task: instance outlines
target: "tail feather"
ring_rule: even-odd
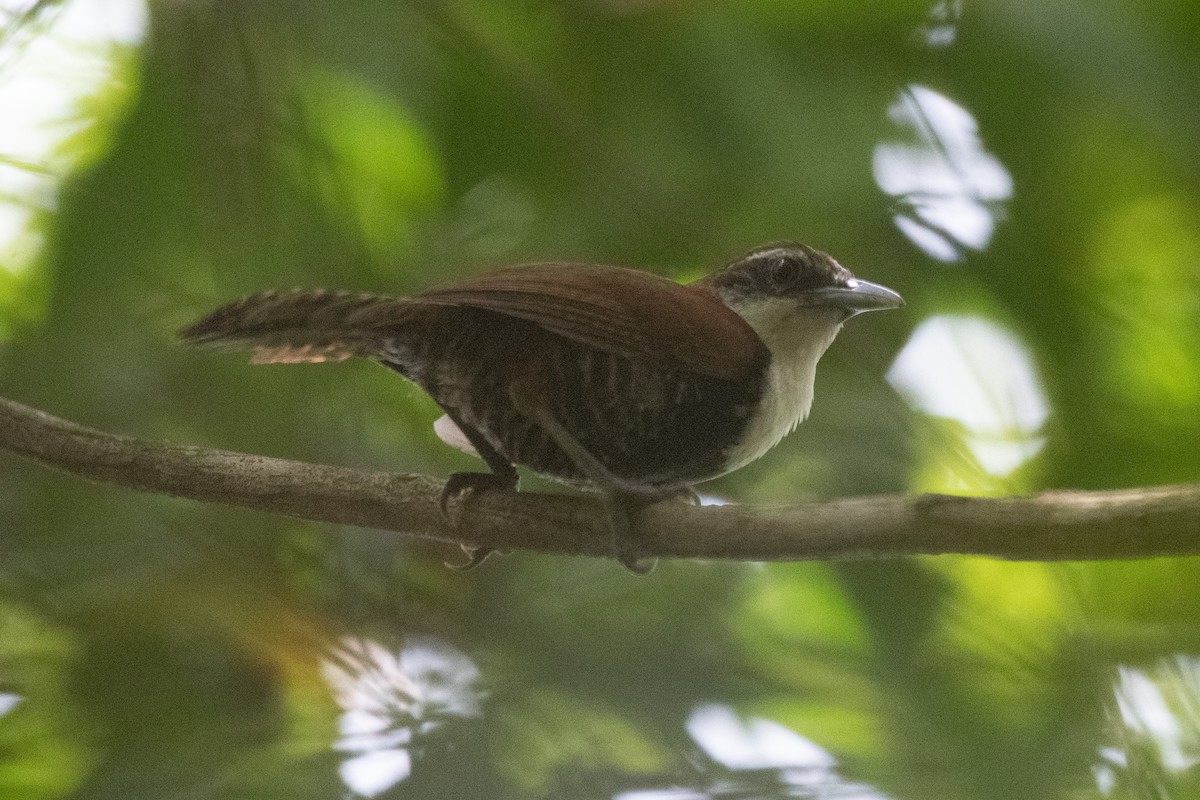
[[[343,360],[350,357],[378,355],[389,330],[401,324],[417,303],[408,299],[342,291],[294,289],[259,293],[219,308],[179,333],[180,338],[190,344],[253,350],[253,363],[308,363]]]

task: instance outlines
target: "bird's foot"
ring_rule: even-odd
[[[640,575],[648,574],[654,570],[658,559],[644,555],[644,540],[635,528],[634,519],[642,510],[659,502],[684,502],[696,507],[702,504],[700,496],[692,489],[686,486],[658,493],[606,492],[605,505],[612,536],[614,555],[619,562],[633,573]]]
[[[702,501],[700,495],[690,487],[685,486],[665,493],[659,500],[676,500],[685,502],[694,507],[698,507],[702,505]],[[657,499],[651,502],[658,502]]]
[[[449,502],[465,492],[477,492],[487,490],[509,491],[516,488],[516,481],[508,477],[493,473],[455,472],[450,475],[445,484],[440,495],[439,506],[443,514],[449,518]]]
[[[643,551],[643,542],[635,530],[633,518],[646,504],[644,498],[618,492],[606,492],[604,496],[606,513],[610,531],[614,557],[627,569],[637,575],[646,575],[653,571],[657,564],[657,559],[646,556]]]
[[[627,569],[635,575],[643,576],[652,573],[655,569],[658,562],[658,558],[643,556],[637,553],[635,549],[628,551],[618,551],[617,556],[617,560]]]
[[[449,503],[467,491],[472,493],[485,490],[493,490],[510,491],[516,488],[516,481],[509,477],[490,473],[458,472],[450,474],[439,497],[439,506],[443,515],[449,519],[450,515]],[[474,569],[487,560],[495,552],[505,553],[494,548],[483,546],[472,546],[464,544],[460,546],[467,557],[465,562],[458,564],[444,562],[447,567],[456,571],[464,572]]]
[[[483,563],[495,552],[505,556],[506,552],[483,546],[473,546],[462,544],[461,548],[466,557],[466,561],[459,563],[443,562],[446,567],[457,572],[466,572],[474,569]]]

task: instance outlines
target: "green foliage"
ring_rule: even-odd
[[[315,74],[306,81],[303,90],[304,115],[312,138],[298,141],[296,180],[300,189],[313,188],[330,217],[344,216],[351,236],[361,236],[374,261],[385,263],[403,255],[410,242],[418,215],[434,210],[443,198],[444,182],[436,153],[416,120],[358,82],[341,76]]]
[[[80,779],[87,766],[88,750],[69,706],[63,668],[74,656],[69,635],[17,606],[5,602],[0,607],[0,693],[4,710],[0,717],[0,753],[4,754],[4,764],[0,772],[0,794],[34,800],[59,796]]]
[[[907,297],[904,311],[852,321],[821,363],[812,417],[764,459],[701,490],[729,501],[777,503],[874,493],[930,490],[992,495],[1196,480],[1200,473],[1200,98],[1195,4],[836,3],[482,2],[153,4],[145,42],[105,48],[104,77],[72,100],[72,132],[34,159],[0,141],[0,202],[30,219],[0,246],[0,394],[115,432],[332,463],[444,475],[476,463],[433,437],[434,404],[392,373],[364,364],[261,368],[176,346],[172,332],[218,304],[258,289],[303,285],[407,293],[502,263],[561,258],[625,264],[688,280],[764,241],[799,238]],[[1198,560],[1028,565],[962,557],[822,565],[665,562],[647,579],[604,561],[515,554],[463,575],[442,567],[459,554],[378,532],[327,527],[86,485],[0,453],[0,696],[18,699],[0,718],[0,796],[23,796],[611,798],[861,796],[953,798],[1191,797],[1197,794],[1200,610]],[[22,75],[16,57],[74,4],[48,2],[10,20],[0,43],[0,87]],[[944,322],[911,383],[896,378],[896,360],[927,321]],[[1011,180],[1010,196],[976,173],[994,161]],[[896,181],[932,180],[893,192],[879,176],[890,156]],[[954,226],[967,217],[989,232],[973,244]],[[922,217],[939,197],[968,216]],[[905,98],[946,101],[905,118]],[[331,662],[355,679],[339,693],[330,684]],[[929,138],[958,109],[970,124]],[[41,194],[18,191],[32,173],[48,175]],[[0,135],[24,112],[10,103],[0,113]]]

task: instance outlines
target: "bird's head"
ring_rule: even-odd
[[[702,280],[734,309],[750,304],[779,300],[794,308],[825,312],[840,322],[861,312],[895,308],[904,304],[899,294],[883,286],[855,278],[852,273],[827,254],[803,244],[783,243],[757,248]]]
[[[843,322],[859,313],[900,307],[904,303],[899,294],[881,285],[858,279],[829,255],[802,244],[785,243],[765,246],[754,250],[705,278],[701,281],[752,326],[774,355],[815,350],[818,357],[833,339]]]

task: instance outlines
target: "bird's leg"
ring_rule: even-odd
[[[472,472],[455,472],[448,477],[439,498],[439,505],[443,515],[449,517],[448,505],[451,499],[466,491],[474,492],[487,489],[514,490],[517,486],[519,477],[515,466],[496,451],[482,434],[472,426],[465,424],[456,412],[443,406],[442,410],[461,432],[490,469],[490,473]],[[487,559],[496,550],[488,547],[473,547],[463,544],[462,548],[468,560],[461,564],[446,564],[452,568],[461,571],[473,569]]]
[[[644,564],[639,550],[641,542],[635,531],[633,517],[645,506],[661,498],[661,493],[650,491],[634,486],[614,475],[593,455],[548,411],[539,402],[526,400],[515,390],[512,394],[516,408],[537,423],[570,459],[577,469],[601,490],[611,535],[614,556],[625,567],[636,574],[644,575],[652,571],[657,563],[655,558]]]

